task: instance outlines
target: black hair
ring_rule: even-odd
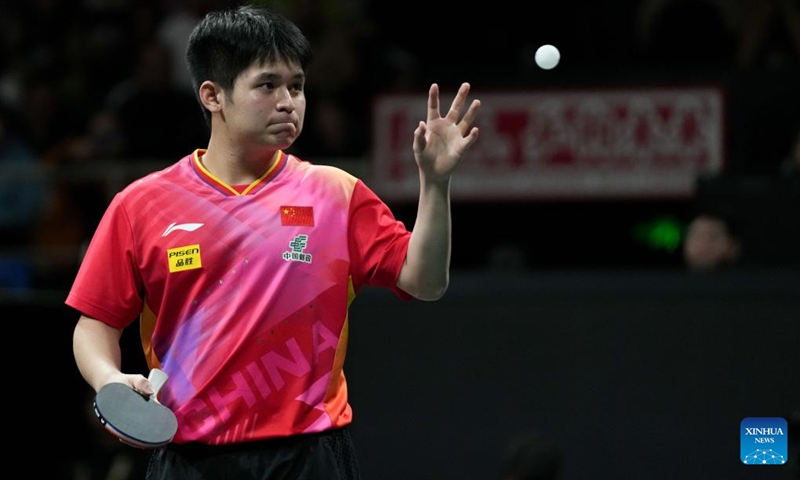
[[[196,94],[199,95],[199,87],[206,79],[215,82],[225,91],[232,90],[236,78],[255,62],[270,63],[281,61],[297,65],[306,71],[312,59],[312,50],[309,41],[297,25],[285,17],[264,8],[250,5],[245,5],[235,8],[211,12],[206,15],[194,29],[190,36],[186,53],[186,60]],[[207,122],[210,122],[210,113],[203,107],[203,113]]]

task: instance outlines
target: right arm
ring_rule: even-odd
[[[83,315],[79,318],[73,333],[73,353],[80,373],[87,382],[96,392],[105,385],[114,382],[127,384],[141,392],[148,394],[152,393],[152,388],[146,378],[139,374],[124,374],[121,370],[121,362],[122,356],[120,344],[122,330],[90,317]]]

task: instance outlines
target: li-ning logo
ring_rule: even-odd
[[[168,249],[167,253],[169,269],[171,273],[182,271],[201,268],[202,264],[199,244],[191,245]]]
[[[303,252],[307,245],[308,235],[296,235],[289,244],[291,250],[283,252],[282,257],[285,261],[301,262],[310,264],[312,261],[312,255]]]
[[[788,455],[787,421],[779,417],[751,417],[743,419],[740,426],[740,456],[743,463],[749,465],[782,465],[786,463]]]
[[[162,235],[162,237],[165,237],[174,231],[181,230],[189,232],[195,231],[204,225],[203,223],[189,223],[177,224],[174,222],[169,225]]]

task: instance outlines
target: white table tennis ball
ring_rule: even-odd
[[[554,46],[546,43],[538,48],[535,53],[535,62],[541,69],[549,70],[557,66],[560,60],[560,51]]]

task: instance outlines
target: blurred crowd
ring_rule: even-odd
[[[545,84],[622,84],[657,78],[666,83],[680,77],[730,82],[730,127],[752,134],[731,137],[729,166],[734,172],[800,172],[800,121],[797,82],[800,76],[800,1],[791,0],[624,0],[613,5],[581,0],[538,6],[535,14],[521,14],[519,4],[505,0],[475,9],[454,1],[387,4],[374,0],[266,0],[254,1],[280,10],[296,21],[309,36],[316,51],[307,86],[308,108],[304,133],[291,152],[318,163],[344,158],[365,162],[370,152],[371,101],[381,92],[424,91],[432,80],[445,84],[469,80],[480,89],[535,87]],[[184,65],[183,54],[191,27],[209,10],[244,3],[227,0],[31,0],[0,5],[0,152],[0,286],[59,288],[71,282],[77,260],[111,195],[129,180],[205,146],[206,129]],[[562,64],[547,78],[532,63],[534,49],[545,42],[558,45],[564,55]],[[451,39],[453,48],[446,56],[430,48],[430,37]]]
[[[112,194],[137,176],[167,165],[207,144],[207,130],[184,63],[184,51],[192,28],[207,11],[236,5],[243,2],[212,0],[35,0],[28,2],[5,2],[0,13],[0,40],[5,54],[0,59],[0,167],[4,170],[0,185],[0,286],[60,288],[71,281],[80,254]],[[309,109],[304,133],[292,152],[322,161],[326,158],[362,158],[368,146],[368,108],[379,69],[369,67],[369,58],[381,58],[381,62],[403,61],[367,55],[364,49],[377,47],[368,37],[371,29],[359,2],[317,1],[261,2],[293,16],[315,43],[315,73],[308,82]],[[394,86],[401,86],[403,76],[385,74]]]

